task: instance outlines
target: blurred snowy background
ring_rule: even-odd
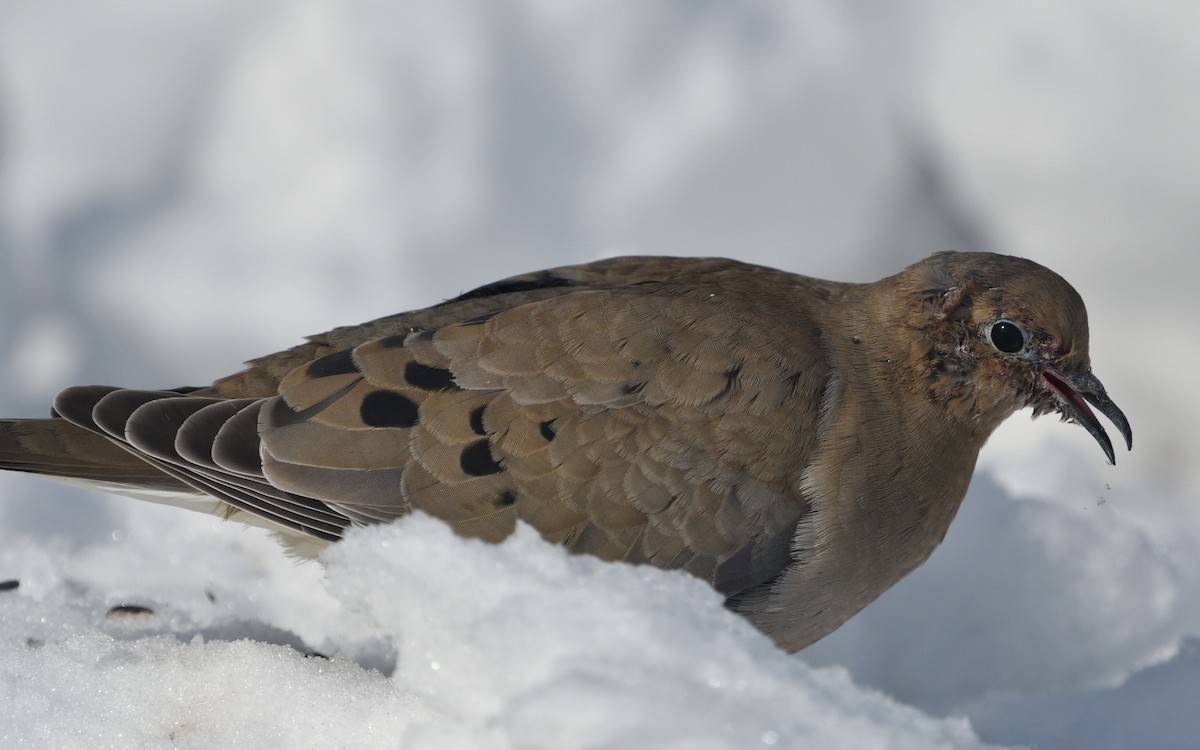
[[[492,548],[456,540],[422,519],[366,535],[334,554],[328,571],[287,561],[264,533],[176,510],[0,475],[0,581],[20,581],[0,594],[0,746],[513,747],[976,747],[983,743],[1095,748],[1200,747],[1200,522],[1194,280],[1200,224],[1200,5],[1086,0],[1055,3],[699,2],[181,2],[40,0],[0,6],[0,415],[42,416],[59,388],[80,382],[152,387],[203,384],[304,335],[436,302],[511,273],[623,253],[721,255],[842,280],[875,280],[939,249],[993,250],[1031,257],[1066,275],[1090,306],[1093,366],[1135,427],[1135,449],[1111,468],[1082,428],[1016,416],[990,441],[960,516],[930,562],[832,636],[794,658],[777,652],[685,577],[567,557],[529,538]],[[151,607],[153,614],[105,615],[118,603]],[[331,662],[270,643],[336,655]]]

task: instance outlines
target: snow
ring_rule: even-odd
[[[325,591],[347,620],[334,639],[356,632],[361,640],[326,645],[356,654],[357,661],[310,651],[292,635],[235,616],[216,594],[176,598],[171,605],[141,599],[147,611],[113,613],[106,602],[91,598],[79,579],[34,580],[28,596],[9,592],[1,612],[0,677],[8,720],[0,726],[0,745],[7,747],[346,747],[467,748],[792,747],[798,742],[885,748],[982,748],[965,719],[938,720],[880,694],[854,685],[843,668],[812,669],[799,660],[783,658],[771,642],[722,607],[721,600],[706,584],[680,573],[572,557],[525,526],[499,547],[457,537],[440,521],[418,515],[393,525],[360,531],[326,555]],[[51,567],[52,558],[26,545],[4,563]]]
[[[988,445],[962,511],[932,560],[831,636],[795,657],[780,653],[687,576],[574,558],[523,533],[496,547],[458,539],[426,517],[363,532],[331,551],[324,566],[289,561],[266,533],[194,514],[13,476],[0,476],[0,580],[19,584],[0,593],[0,746],[47,747],[831,747],[1195,747],[1200,740],[1194,697],[1200,694],[1200,468],[1194,460],[1200,423],[1189,395],[1200,356],[1188,344],[1200,305],[1191,291],[1200,173],[1196,8],[1113,1],[980,5],[928,0],[892,6],[866,3],[644,4],[449,1],[436,4],[211,2],[74,4],[53,0],[0,8],[0,414],[43,415],[57,389],[80,381],[150,387],[203,383],[310,333],[428,304],[515,272],[627,252],[729,256],[831,278],[874,279],[938,249],[990,249],[1028,256],[1062,272],[1088,301],[1095,371],[1134,424],[1136,449],[1110,468],[1084,430],[1044,420],[1010,419]]]

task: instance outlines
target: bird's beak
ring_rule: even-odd
[[[1059,402],[1059,410],[1066,418],[1083,426],[1096,440],[1104,450],[1110,464],[1115,464],[1114,448],[1106,432],[1088,405],[1089,402],[1098,409],[1118,428],[1125,439],[1128,449],[1132,448],[1131,426],[1123,413],[1109,398],[1102,384],[1091,372],[1067,374],[1048,367],[1043,370],[1043,377]]]

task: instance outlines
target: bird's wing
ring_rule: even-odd
[[[788,562],[792,532],[805,507],[795,487],[816,433],[817,412],[828,375],[814,328],[785,332],[762,324],[756,304],[746,304],[716,285],[655,283],[617,289],[574,292],[442,327],[389,336],[325,356],[292,371],[262,408],[259,426],[265,478],[277,488],[322,501],[357,521],[389,520],[417,508],[448,521],[464,534],[495,540],[508,536],[518,518],[535,526],[547,538],[604,558],[651,562],[661,567],[682,567],[718,584],[722,591],[738,591]]]
[[[229,399],[210,389],[188,394],[89,388],[68,389],[55,404],[59,414],[83,428],[103,434],[177,480],[278,525],[323,539],[337,539],[347,525],[390,520],[417,508],[445,520],[463,534],[493,540],[506,537],[520,518],[574,551],[689,570],[731,595],[770,579],[789,561],[796,523],[808,509],[798,490],[800,475],[816,440],[821,401],[830,375],[817,326],[788,320],[791,289],[757,285],[739,290],[736,275],[713,281],[643,281],[607,289],[595,283],[505,289],[449,302],[456,315],[435,308],[391,319],[389,335],[370,337],[348,329],[336,334],[359,343],[336,349],[325,338],[323,356],[293,365],[270,396]]]

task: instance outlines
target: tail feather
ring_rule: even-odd
[[[0,469],[19,471],[81,481],[126,486],[147,491],[196,492],[187,485],[168,475],[101,435],[89,431],[60,418],[0,420]]]

